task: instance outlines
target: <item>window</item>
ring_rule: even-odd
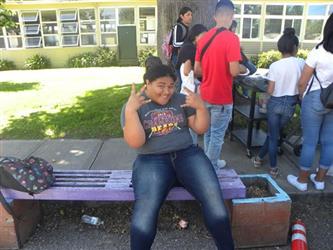
[[[117,43],[117,33],[116,14],[116,10],[113,8],[102,8],[99,10],[100,20],[101,41],[101,45],[104,46],[116,45]]]
[[[310,5],[308,11],[308,15],[311,16],[322,16],[326,14],[326,11],[327,5]]]
[[[266,18],[265,23],[264,37],[270,39],[274,39],[279,37],[281,33],[282,21],[282,19],[267,19]]]
[[[45,36],[43,37],[44,41],[44,46],[47,47],[52,47],[59,46],[59,41],[58,36]]]
[[[61,27],[61,31],[63,34],[74,33],[78,33],[78,23],[76,22],[73,23],[67,22],[66,23],[62,23]]]
[[[6,48],[4,34],[4,28],[0,27],[0,49],[5,48]]]
[[[243,33],[242,37],[245,38],[258,38],[259,36],[259,31],[260,19],[254,18],[244,18],[243,21]]]
[[[93,9],[80,9],[79,13],[80,19],[80,25],[81,41],[81,45],[96,45],[96,29],[95,14],[95,10]]]
[[[287,5],[286,8],[286,15],[301,16],[303,15],[303,6],[301,5]]]
[[[265,26],[264,31],[264,39],[272,40],[276,39],[280,36],[282,28],[283,20],[282,22],[283,18],[284,5],[267,5],[266,8]]]
[[[134,8],[119,8],[118,11],[118,15],[119,25],[127,25],[134,24]]]
[[[22,21],[25,22],[37,22],[38,18],[38,12],[36,11],[32,12],[23,12],[21,16],[22,16]]]
[[[244,14],[256,15],[260,15],[261,13],[261,5],[249,4],[245,4],[244,7]]]
[[[57,17],[56,12],[55,10],[52,10],[48,11],[41,11],[41,18],[43,22],[57,22]]]
[[[315,5],[314,3],[313,5],[309,5],[308,10],[308,15],[306,21],[305,33],[304,38],[306,40],[320,40],[324,23],[324,21],[326,17],[327,9],[327,5],[319,4]]]
[[[60,10],[61,31],[61,45],[65,47],[68,46],[79,46],[79,34],[78,23],[77,10]]]
[[[245,4],[243,7],[243,19],[242,34],[242,38],[250,39],[254,39],[259,38],[260,22],[261,10],[262,6],[257,4]]]
[[[307,20],[306,25],[305,37],[303,38],[306,40],[320,40],[321,35],[322,31],[322,29],[324,21],[322,20],[317,20],[313,19],[315,20]]]
[[[148,44],[152,45],[156,44],[156,27],[155,8],[153,7],[149,8],[140,8],[139,11],[140,31],[140,43],[143,44]]]
[[[285,6],[281,5],[267,5],[266,8],[266,15],[283,15],[283,7]]]
[[[16,26],[14,27],[9,28],[5,28],[6,32],[5,34],[6,36],[8,48],[22,48],[23,45],[22,40],[21,29],[18,16],[18,13],[14,13],[12,17],[12,19],[16,24]]]
[[[302,20],[300,19],[285,19],[284,25],[284,29],[285,28],[291,27],[294,28],[297,36],[300,36],[301,24]]]
[[[236,15],[242,14],[241,13],[241,6],[242,5],[238,4],[233,5],[235,6],[235,10],[234,10]]]
[[[60,13],[60,20],[63,21],[76,21],[77,17],[77,11],[75,10],[61,10]]]
[[[45,47],[54,47],[59,46],[59,33],[57,19],[56,11],[54,10],[45,10],[41,11],[41,21],[43,38],[43,42]]]
[[[77,35],[64,35],[62,36],[62,40],[61,42],[63,46],[78,46],[79,40],[79,36]]]
[[[21,13],[21,17],[23,24],[24,44],[25,48],[37,48],[42,47],[41,40],[40,20],[38,11],[25,11]]]
[[[25,40],[25,47],[28,48],[37,48],[41,47],[41,37],[26,37]]]
[[[239,18],[235,18],[235,20],[237,23],[237,25],[235,33],[239,35],[240,35],[240,33],[241,19]]]
[[[40,25],[38,24],[33,24],[31,25],[25,25],[24,28],[24,34],[27,35],[38,35],[40,31]]]

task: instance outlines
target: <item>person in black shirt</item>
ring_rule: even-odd
[[[188,36],[189,26],[191,25],[192,21],[192,10],[188,7],[182,7],[179,13],[178,19],[177,20],[177,24],[174,26],[172,35],[171,39],[172,43],[173,50],[172,48],[171,63],[175,69],[178,58],[178,54],[180,47],[181,47]],[[176,84],[176,92],[180,91],[181,82],[180,77],[179,70],[176,69],[177,76],[178,80]]]

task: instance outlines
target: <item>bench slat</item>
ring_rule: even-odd
[[[34,196],[31,196],[25,193],[9,189],[2,189],[3,194],[6,198],[13,199],[25,199],[48,200],[75,200],[108,201],[133,201],[134,199],[133,189],[130,187],[132,171],[130,170],[98,170],[94,171],[84,170],[67,170],[63,171],[55,171],[56,181],[54,185],[41,193]],[[225,169],[218,171],[218,176],[223,195],[225,199],[240,198],[244,198],[246,190],[244,185],[234,170],[230,169]],[[175,187],[170,190],[166,200],[192,200],[194,199],[183,187]]]

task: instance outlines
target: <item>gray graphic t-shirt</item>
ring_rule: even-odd
[[[189,131],[187,120],[188,117],[195,114],[195,109],[187,107],[182,108],[181,105],[185,103],[185,96],[181,94],[174,94],[166,105],[161,105],[151,102],[142,106],[138,111],[139,117],[145,131],[146,137],[146,143],[136,151],[140,154],[155,154],[166,153],[184,149],[193,144]],[[121,116],[121,124],[123,128],[125,124],[125,119],[124,115],[125,104],[122,109]]]

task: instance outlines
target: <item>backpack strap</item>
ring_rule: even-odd
[[[322,91],[323,88],[319,79],[317,75],[316,70],[314,70],[313,75],[315,76],[313,76],[309,87],[306,93],[307,95],[309,93],[311,88],[313,84],[314,79],[315,77],[318,82]]]
[[[210,45],[216,36],[220,33],[226,29],[223,27],[221,27],[217,29],[215,33],[205,45],[202,50],[200,56],[200,62],[201,62],[204,55]]]

